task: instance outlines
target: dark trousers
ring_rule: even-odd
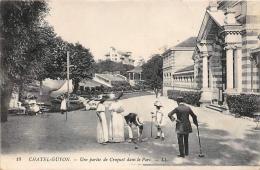
[[[183,154],[187,155],[189,154],[189,150],[188,141],[189,134],[177,134],[179,149],[180,155],[183,156],[185,155]]]

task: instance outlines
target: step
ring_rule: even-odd
[[[210,104],[210,106],[221,109],[224,111],[228,110],[227,107],[219,105],[214,104]]]
[[[224,111],[220,108],[209,105],[207,105],[206,108],[214,110],[219,112],[223,112]]]

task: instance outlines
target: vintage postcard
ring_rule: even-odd
[[[113,0],[1,0],[0,4],[0,40],[1,132],[1,149],[0,170],[24,169],[29,170],[118,169],[218,169],[260,170],[260,1],[255,0]]]

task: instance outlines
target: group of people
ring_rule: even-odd
[[[110,118],[109,127],[106,118],[106,108],[104,104],[105,99],[102,99],[98,105],[96,111],[98,119],[97,130],[97,141],[102,144],[106,144],[112,142],[121,142],[125,141],[124,132],[124,122],[126,122],[128,128],[129,136],[128,142],[132,142],[133,136],[132,127],[135,126],[137,127],[138,137],[139,141],[141,139],[142,133],[144,127],[142,121],[136,113],[125,113],[122,103],[118,100],[122,97],[123,93],[120,93],[117,97],[114,93],[110,98],[113,100],[109,107],[107,111],[111,113]],[[198,126],[197,116],[194,113],[191,108],[183,103],[183,98],[178,96],[177,100],[178,106],[166,115],[161,111],[162,105],[160,101],[156,101],[154,104],[156,111],[155,112],[151,112],[153,121],[157,129],[157,134],[155,139],[161,139],[163,142],[165,138],[164,130],[165,132],[166,119],[169,118],[172,122],[176,121],[176,130],[180,154],[177,156],[182,157],[189,156],[189,150],[188,141],[189,135],[192,131],[191,124],[189,120],[189,116],[191,116],[195,125]],[[175,113],[177,115],[174,117]]]
[[[101,144],[105,145],[109,143],[117,143],[125,141],[124,125],[126,121],[129,137],[128,142],[133,142],[133,133],[132,129],[134,126],[137,128],[138,136],[139,141],[142,141],[142,137],[144,125],[143,121],[140,118],[137,113],[126,113],[120,99],[123,95],[123,93],[116,94],[114,93],[110,94],[110,101],[108,105],[103,103],[108,99],[101,97],[96,109],[97,121],[97,142]],[[152,116],[152,121],[156,127],[157,131],[156,139],[160,139],[163,141],[165,140],[165,136],[164,131],[165,131],[166,119],[170,119],[172,122],[176,121],[176,130],[180,154],[177,156],[182,157],[189,156],[189,150],[188,141],[189,135],[192,131],[191,124],[189,120],[189,116],[191,116],[195,125],[198,126],[197,116],[194,113],[191,108],[183,103],[183,98],[178,96],[177,101],[178,107],[174,108],[168,115],[163,113],[161,109],[162,105],[160,101],[156,101],[154,104],[156,111],[155,112],[151,112]],[[63,114],[66,107],[66,97],[63,97],[61,104],[61,110]],[[175,113],[177,115],[174,117]]]
[[[119,93],[117,97],[115,94],[111,94],[109,98],[113,101],[109,104],[108,110],[111,114],[110,115],[109,124],[107,123],[106,112],[106,107],[104,103],[106,99],[103,97],[101,98],[96,110],[97,115],[98,119],[97,128],[97,142],[105,145],[109,142],[122,142],[125,140],[124,133],[124,120],[125,122],[124,115],[124,109],[122,104],[119,100],[123,95],[123,93]]]

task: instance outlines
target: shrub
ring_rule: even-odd
[[[132,87],[134,88],[132,89],[136,90],[140,90],[142,88],[138,85],[136,85]]]
[[[85,87],[85,93],[88,94],[89,94],[91,90],[90,89],[89,87]]]
[[[201,96],[201,91],[188,91],[172,90],[168,90],[167,93],[168,98],[170,99],[177,100],[177,97],[182,96],[185,103],[196,106],[199,106],[200,105],[199,101]]]
[[[78,110],[84,108],[84,106],[81,102],[77,101],[70,101],[70,102],[69,106],[68,111]],[[50,109],[49,112],[59,112],[60,110],[60,101],[56,100],[53,100],[51,103]]]
[[[250,94],[241,94],[239,95],[227,95],[227,104],[230,111],[230,112],[235,113],[237,113],[241,115],[246,116],[252,117],[253,116],[252,113],[255,112],[260,111],[260,106],[259,108],[260,100],[260,95]]]

